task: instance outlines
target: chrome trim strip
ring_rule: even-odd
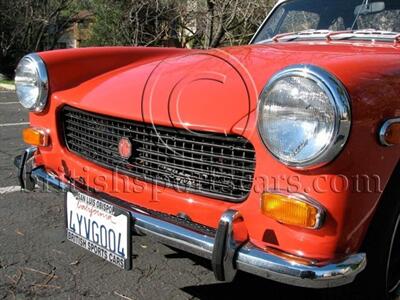
[[[269,279],[276,281],[301,287],[318,288],[334,287],[344,285],[352,282],[355,278],[366,266],[366,255],[362,253],[352,255],[342,261],[323,266],[309,265],[303,265],[284,259],[272,254],[268,253],[257,247],[249,241],[244,245],[237,249],[228,249],[226,253],[233,253],[232,250],[235,251],[236,255],[229,255],[224,258],[233,259],[233,264],[237,269]],[[148,215],[144,212],[133,208],[129,211],[134,219],[133,226],[136,232],[150,235],[166,244],[208,259],[212,259],[215,242],[215,238],[156,218]],[[68,185],[62,182],[54,176],[50,175],[41,167],[33,170],[31,175],[39,182],[50,185],[64,191],[68,190]],[[232,213],[228,211],[228,215],[224,214],[221,219],[224,222],[231,222],[228,220],[234,220]],[[230,245],[230,242],[225,245]]]
[[[237,272],[236,263],[236,256],[242,245],[248,241],[248,235],[247,228],[245,228],[243,218],[238,211],[230,209],[224,212],[220,219],[215,237],[212,258],[211,262],[215,277],[218,281],[226,281],[230,282],[234,280]],[[234,223],[237,230],[245,233],[245,237],[241,242],[234,239],[234,228],[233,230]]]
[[[322,68],[313,65],[303,64],[290,66],[278,72],[272,77],[264,88],[259,98],[258,107],[258,132],[265,146],[274,158],[286,165],[294,169],[315,169],[327,164],[333,160],[340,152],[346,143],[350,133],[351,123],[351,116],[350,97],[344,85],[334,76]],[[326,93],[335,109],[336,116],[335,121],[335,129],[330,144],[325,147],[321,153],[317,156],[302,162],[295,162],[282,159],[277,156],[268,149],[267,143],[260,130],[262,123],[262,108],[267,100],[266,96],[271,88],[280,80],[287,77],[301,77],[309,79],[315,82]]]
[[[362,253],[352,255],[340,262],[334,263],[319,267],[317,266],[309,266],[297,264],[283,259],[275,255],[263,251],[250,244],[248,244],[240,249],[237,259],[237,269],[279,282],[296,286],[312,288],[325,288],[341,286],[350,283],[355,279],[356,275],[362,271],[366,266],[366,255]]]
[[[25,149],[21,155],[15,158],[14,162],[16,165],[18,169],[18,178],[21,188],[22,189],[30,191],[34,190],[36,184],[34,180],[32,180],[31,174],[32,170],[34,167],[34,154],[36,153],[37,149],[36,147],[30,147]]]
[[[382,145],[387,146],[393,146],[393,145],[387,142],[386,139],[386,133],[390,126],[396,123],[400,123],[400,118],[393,118],[385,121],[382,125],[379,131],[379,140]]]
[[[47,186],[44,187],[50,186],[58,191],[65,192],[69,190],[71,186],[63,182],[57,178],[53,175],[45,171],[45,169],[41,167],[37,167],[39,168],[34,169],[31,174],[32,178],[36,180],[36,183],[41,183]]]
[[[207,259],[211,259],[213,250],[214,238],[206,235],[189,230],[177,225],[163,221],[147,215],[141,212],[132,210],[130,213],[135,220],[134,223],[134,230],[139,234],[151,235],[156,238],[161,242],[173,247],[189,252]]]

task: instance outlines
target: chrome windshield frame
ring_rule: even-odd
[[[279,0],[277,3],[267,15],[266,17],[257,30],[251,39],[249,43],[249,45],[254,44],[253,42],[256,37],[260,32],[264,26],[265,24],[272,15],[278,8],[280,6],[284,3],[289,1],[291,0]]]

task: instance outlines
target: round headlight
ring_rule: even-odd
[[[258,124],[261,137],[268,150],[281,162],[293,168],[306,169],[319,167],[328,163],[336,157],[343,147],[348,137],[350,129],[351,117],[349,98],[345,88],[337,79],[327,72],[315,66],[299,65],[290,67],[281,71],[273,77],[262,92],[259,107],[259,117]]]
[[[16,69],[15,80],[16,92],[22,106],[32,111],[38,112],[42,112],[47,102],[48,94],[48,80],[47,71],[44,62],[37,54],[33,53],[25,56],[21,59]]]

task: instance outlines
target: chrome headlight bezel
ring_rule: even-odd
[[[259,135],[267,149],[277,160],[291,168],[304,170],[307,169],[313,169],[321,167],[329,163],[340,153],[349,137],[351,125],[351,115],[350,98],[346,89],[342,83],[334,76],[320,67],[309,65],[292,65],[280,71],[271,78],[261,93],[258,108],[258,119],[257,123]],[[263,117],[263,109],[268,100],[268,94],[278,81],[290,77],[300,77],[308,79],[317,84],[326,94],[335,111],[334,130],[329,144],[316,156],[300,162],[283,158],[279,153],[274,153],[268,146],[268,138],[262,133]]]
[[[46,106],[48,100],[49,90],[49,86],[48,75],[46,66],[44,62],[39,55],[35,53],[31,53],[23,57],[20,61],[16,69],[15,83],[17,95],[22,106],[33,112],[42,112]],[[21,67],[22,63],[27,61],[33,65],[35,70],[36,76],[35,80],[37,81],[38,94],[35,100],[31,105],[27,105],[26,101],[22,97],[19,92],[18,81],[18,72]]]

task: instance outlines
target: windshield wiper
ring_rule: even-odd
[[[284,33],[276,35],[274,37],[257,42],[257,44],[260,44],[268,42],[275,42],[286,41],[284,42],[292,41],[296,40],[300,38],[319,38],[323,37],[323,38],[332,31],[326,30],[314,30],[310,29],[312,30],[307,30],[296,32]]]
[[[328,34],[332,32],[328,30],[306,30],[304,31],[299,31],[301,32],[294,33],[287,35],[277,36],[272,39],[273,41],[277,41],[274,39],[278,39],[278,40],[282,38],[286,41],[290,41],[303,38],[307,39],[308,38],[314,39],[315,38],[325,37]]]
[[[361,39],[384,40],[394,41],[396,43],[400,41],[400,33],[396,32],[378,30],[374,29],[362,29],[364,30],[346,31],[334,33],[329,36],[330,40],[334,40],[357,39]]]
[[[298,40],[323,40],[332,41],[336,40],[363,39],[369,39],[388,40],[393,41],[396,43],[400,42],[400,33],[396,32],[384,31],[372,29],[366,29],[362,30],[351,30],[341,31],[319,30],[307,30],[298,32],[294,32],[279,34],[269,39],[264,40],[256,44],[260,44],[270,42],[288,42]]]

